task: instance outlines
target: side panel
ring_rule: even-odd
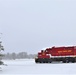
[[[76,56],[76,45],[74,48],[74,56]]]
[[[76,49],[75,51],[74,47],[58,47],[56,48],[52,48],[51,55],[54,56],[67,56],[76,54]]]

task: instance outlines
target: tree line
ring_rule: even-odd
[[[18,59],[33,59],[38,55],[34,54],[27,54],[27,52],[21,52],[17,53],[13,52],[14,53],[6,53],[3,59],[8,59],[12,60],[13,58],[13,60]]]

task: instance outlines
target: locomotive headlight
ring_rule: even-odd
[[[38,57],[35,57],[35,59],[38,59]]]

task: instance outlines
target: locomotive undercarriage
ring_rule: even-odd
[[[69,63],[71,62],[74,63],[76,62],[76,57],[64,57],[56,58],[58,57],[54,58],[36,58],[35,61],[37,63],[49,63],[56,62]]]

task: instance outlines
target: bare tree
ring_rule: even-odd
[[[16,53],[12,53],[11,56],[14,61],[16,58]]]
[[[29,54],[28,56],[27,52],[21,52],[17,53],[13,52],[14,53],[9,53],[5,54],[4,60],[5,59],[15,59],[13,60],[18,59],[27,59],[25,58],[32,59],[33,59],[38,55],[34,54]]]

